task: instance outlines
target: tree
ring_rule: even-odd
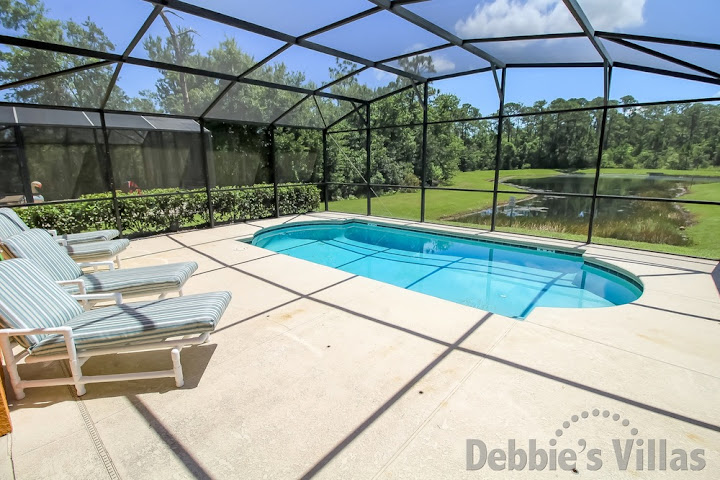
[[[115,46],[98,26],[88,18],[81,23],[71,20],[61,21],[48,18],[46,9],[42,0],[0,0],[0,23],[3,27],[17,32],[21,36],[37,40],[63,44],[106,52],[114,50]],[[63,75],[19,86],[6,93],[7,100],[23,103],[86,107],[100,107],[100,101],[104,98],[114,70],[114,66],[102,66],[70,74]],[[11,46],[5,51],[0,51],[0,84],[29,78],[49,73],[58,72],[91,63],[94,59],[41,50]],[[122,99],[123,93],[119,91],[114,93]]]

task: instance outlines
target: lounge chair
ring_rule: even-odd
[[[42,230],[32,229],[5,239],[1,245],[8,258],[23,258],[33,260],[52,280],[61,285],[69,292],[73,294],[106,293],[120,293],[127,297],[131,296],[158,295],[163,299],[168,293],[177,292],[182,296],[182,287],[198,267],[196,262],[188,262],[115,270],[112,262],[108,262],[111,270],[88,273],[83,272],[80,266],[89,266],[93,267],[102,262],[88,262],[84,264],[77,264],[64,249]]]
[[[57,285],[32,260],[13,259],[0,262],[0,346],[16,398],[24,398],[24,388],[63,385],[74,385],[79,396],[86,392],[85,385],[89,383],[174,377],[178,388],[184,384],[180,353],[182,347],[205,343],[230,302],[230,292],[216,292],[147,302],[123,303],[120,294],[108,294],[104,297],[115,297],[118,304],[85,312],[73,296]],[[172,370],[85,376],[82,371],[82,364],[92,356],[164,349],[171,349]],[[22,380],[18,370],[18,362],[24,359],[28,363],[68,360],[72,376],[46,379]],[[25,349],[15,356],[10,341],[11,336]]]
[[[119,254],[129,246],[129,239],[114,239],[120,233],[116,230],[106,230],[58,236],[54,230],[46,230],[60,245],[64,246],[70,256],[77,262],[93,262],[113,260],[119,269],[121,265]],[[30,229],[11,208],[0,208],[0,241]]]
[[[119,236],[119,231],[114,229],[102,230],[72,234],[58,235],[55,230],[47,230],[54,237],[68,245],[72,245],[82,243],[111,240]],[[6,225],[0,226],[0,234],[7,236],[13,235],[30,229],[12,209],[8,208],[0,208],[0,220],[6,219],[10,222],[1,222]],[[4,229],[11,229],[10,231],[3,233]]]

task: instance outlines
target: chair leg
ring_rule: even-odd
[[[87,360],[80,361],[76,354],[73,349],[73,351],[68,353],[70,357],[68,361],[71,373],[78,396],[83,396],[86,392],[86,388],[84,383],[81,383],[82,374],[81,365]]]
[[[115,261],[118,269],[122,268],[121,267],[121,260],[118,254],[115,258]]]
[[[182,287],[178,292],[178,296],[181,297],[184,295]]]
[[[175,375],[176,385],[178,388],[184,386],[184,380],[181,362],[180,357],[180,350],[182,349],[176,347],[171,350],[171,356],[173,364],[173,368]]]
[[[160,294],[158,298],[161,299],[161,300],[166,298],[167,294],[168,293],[162,292],[164,293]]]
[[[17,370],[17,364],[15,360],[15,356],[12,350],[8,336],[2,335],[0,338],[0,348],[2,352],[9,375],[11,383],[16,399],[20,400],[25,397],[24,389],[18,386],[21,380],[21,379]]]

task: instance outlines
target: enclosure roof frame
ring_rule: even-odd
[[[595,30],[593,26],[577,0],[561,0],[580,28],[582,32],[551,33],[463,39],[405,6],[425,0],[368,0],[368,8],[299,35],[294,35],[180,0],[142,0],[153,6],[152,10],[121,54],[10,35],[0,35],[0,44],[78,56],[95,60],[79,66],[17,80],[0,85],[0,91],[19,87],[35,82],[98,68],[116,66],[98,109],[48,105],[36,105],[19,102],[0,102],[0,105],[14,105],[20,107],[40,106],[45,108],[163,116],[181,118],[205,119],[236,84],[245,84],[303,94],[303,98],[270,120],[261,124],[272,125],[284,117],[305,100],[318,97],[350,103],[355,107],[372,103],[420,84],[486,72],[493,69],[514,68],[555,68],[616,66],[621,68],[711,84],[720,84],[720,72],[696,62],[687,61],[634,42],[643,42],[687,47],[699,49],[720,50],[720,44],[682,39]],[[136,57],[131,54],[162,11],[166,8],[283,42],[282,46],[255,63],[238,75]],[[227,82],[200,115],[175,115],[166,113],[119,111],[106,108],[112,92],[116,85],[122,68],[125,64],[204,77]],[[438,45],[419,49],[382,59],[367,58],[313,41],[314,37],[381,13],[387,11],[403,21],[427,32],[442,41]],[[297,46],[358,64],[357,68],[316,88],[282,84],[248,77],[254,72],[293,46]],[[483,43],[580,38],[586,37],[597,52],[601,62],[507,62],[482,48]],[[489,63],[490,67],[461,69],[447,74],[435,75],[409,71],[394,67],[389,63],[435,52],[447,48],[459,48]],[[332,92],[331,87],[371,68],[377,69],[405,80],[395,90],[371,99],[365,99]],[[694,72],[679,71],[620,61],[611,57],[604,42],[611,42]],[[337,120],[328,125],[323,117],[324,130],[330,128]]]

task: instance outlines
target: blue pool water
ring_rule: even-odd
[[[569,307],[578,308],[603,307],[628,303],[638,299],[642,292],[638,285],[618,275],[587,264],[582,257],[507,245],[352,221],[339,223],[318,223],[275,227],[258,232],[251,243],[257,246],[426,294],[515,318],[524,318],[536,307]]]

